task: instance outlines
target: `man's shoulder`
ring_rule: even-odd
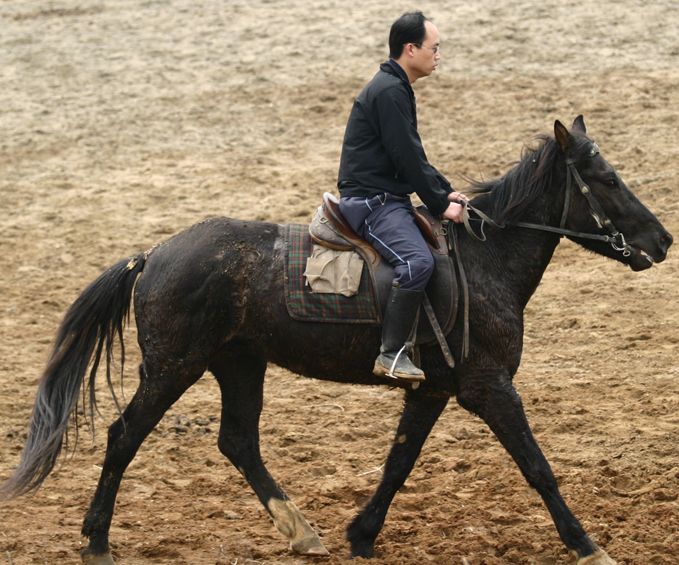
[[[359,98],[366,100],[377,98],[385,95],[389,96],[408,95],[407,85],[404,82],[395,72],[391,72],[382,65],[380,69],[364,89]]]

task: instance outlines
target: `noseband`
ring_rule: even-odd
[[[478,242],[485,242],[484,223],[494,228],[500,229],[509,225],[519,227],[555,233],[562,235],[601,241],[611,244],[614,250],[621,252],[627,258],[630,254],[629,247],[623,234],[618,231],[606,214],[601,204],[593,194],[590,188],[582,179],[575,166],[575,160],[569,156],[566,160],[567,173],[566,189],[562,215],[559,227],[548,226],[523,222],[517,222],[500,225],[494,221],[482,212],[470,205],[468,201],[463,201],[463,218],[465,227],[470,236]],[[568,217],[573,189],[573,178],[588,202],[593,216],[601,228],[605,227],[611,235],[599,235],[565,229],[565,225]],[[469,215],[470,210],[480,218],[481,224],[481,236],[476,235],[471,226]],[[592,142],[592,147],[588,156],[593,157],[600,153],[597,144]]]

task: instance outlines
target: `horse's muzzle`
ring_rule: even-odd
[[[637,271],[648,269],[654,264],[663,262],[667,256],[667,252],[673,241],[673,237],[669,232],[663,231],[661,235],[650,236],[646,238],[639,238],[629,243],[628,249],[632,252],[628,263],[632,270]]]

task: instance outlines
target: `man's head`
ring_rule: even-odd
[[[404,14],[394,22],[391,28],[389,38],[390,58],[396,61],[405,70],[411,84],[423,76],[428,76],[435,70],[440,58],[439,49],[439,34],[435,25],[422,14],[421,10]]]
[[[425,37],[426,33],[425,22],[429,21],[420,10],[403,14],[393,23],[390,31],[389,40],[390,58],[395,60],[399,59],[406,44],[410,43],[421,44]]]

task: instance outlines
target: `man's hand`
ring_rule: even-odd
[[[457,192],[453,192],[449,194],[448,193],[447,198],[450,202],[454,202],[461,203],[464,201],[468,201],[468,197],[465,195],[461,193]]]
[[[453,222],[458,223],[463,222],[463,206],[456,202],[451,202],[448,207],[443,213],[443,217],[453,221]]]
[[[450,202],[449,207],[444,211],[443,216],[448,219],[456,223],[463,223],[463,207],[461,203],[469,199],[463,194],[456,192],[451,192],[447,197]]]

